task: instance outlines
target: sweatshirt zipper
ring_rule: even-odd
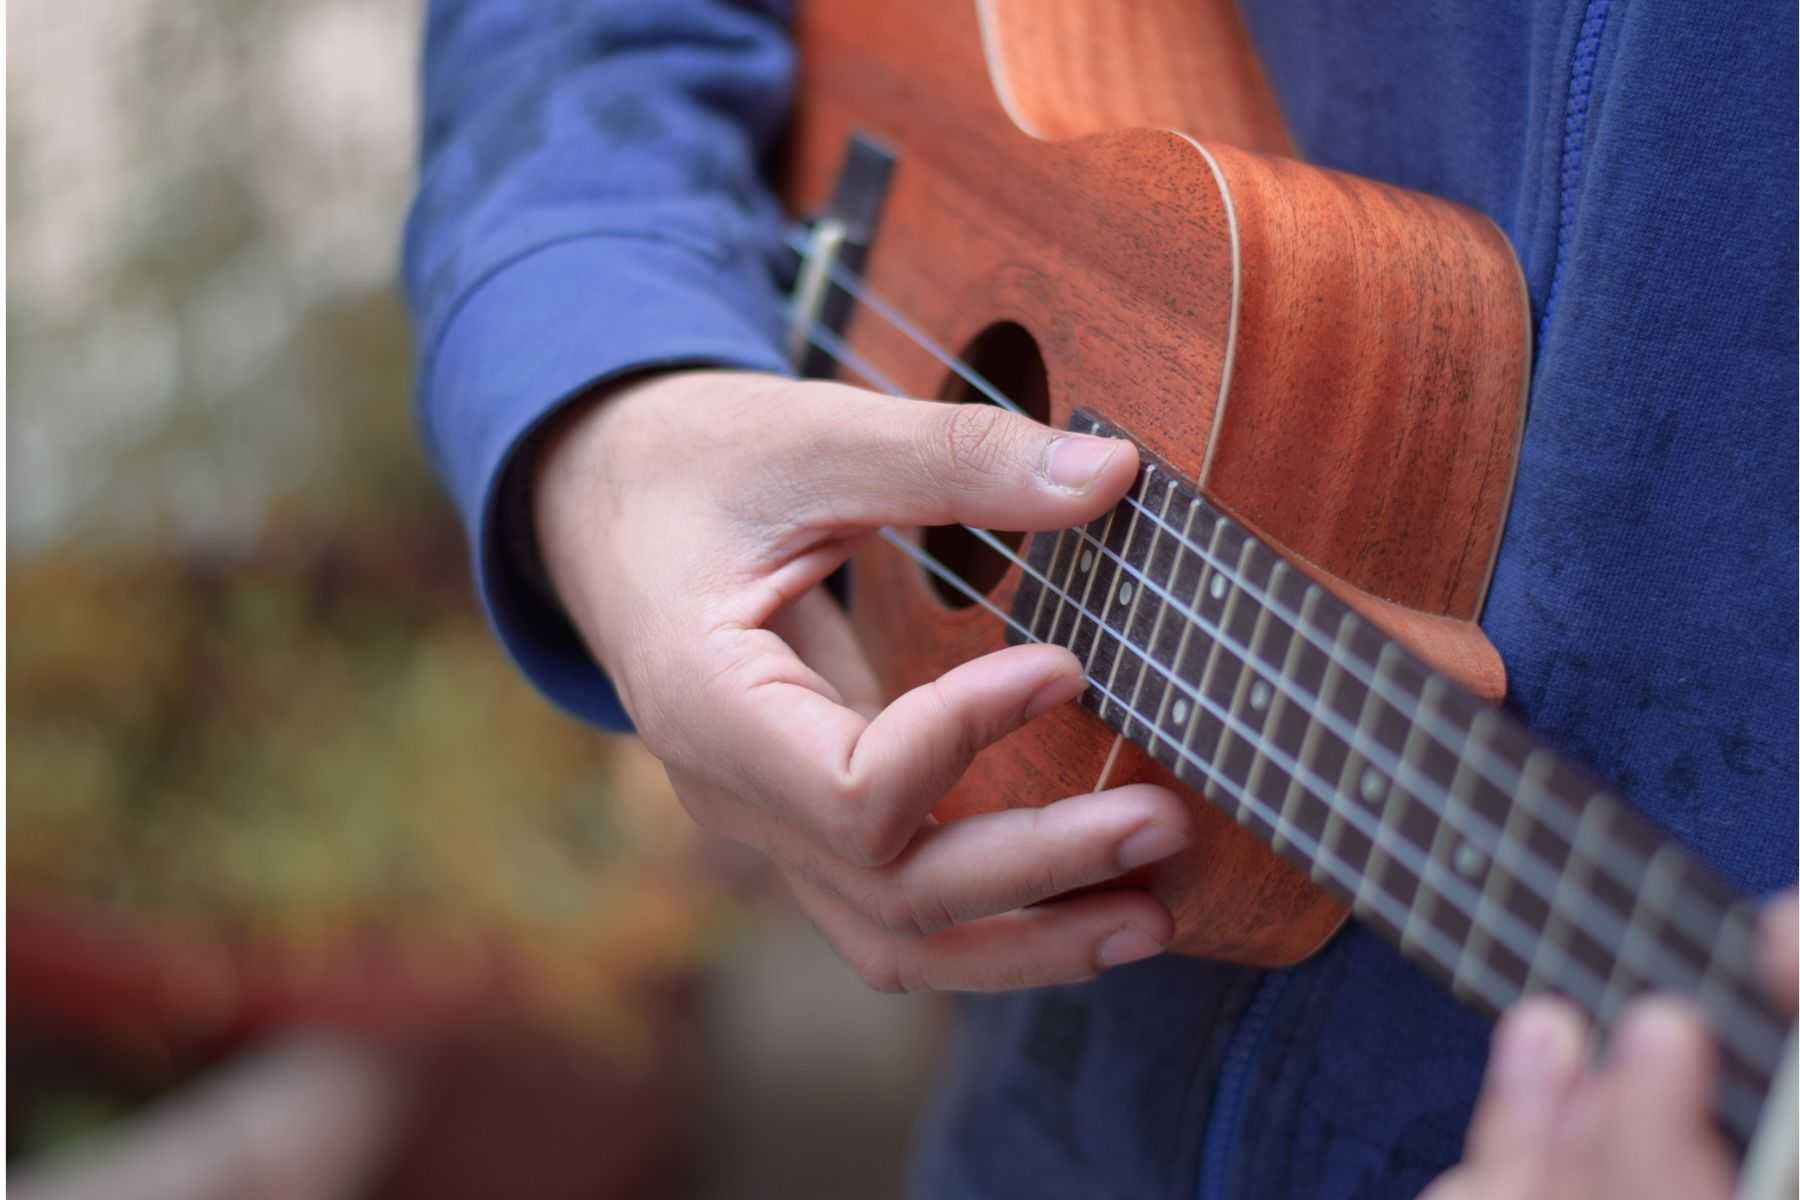
[[[1260,1058],[1265,1037],[1291,973],[1285,971],[1265,973],[1233,1032],[1223,1060],[1203,1138],[1196,1200],[1226,1200],[1248,1089]]]

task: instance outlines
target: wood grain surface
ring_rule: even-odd
[[[1505,686],[1500,660],[1476,625],[1507,507],[1523,414],[1528,348],[1526,300],[1510,247],[1485,217],[1451,203],[1298,162],[1231,4],[1084,0],[903,3],[898,0],[819,0],[801,5],[799,101],[785,164],[787,200],[796,213],[817,210],[829,195],[850,134],[875,133],[900,157],[865,273],[869,286],[958,354],[1001,321],[1022,325],[1043,357],[1052,424],[1085,405],[1132,431],[1215,500],[1440,669],[1490,697]],[[1319,946],[1344,919],[1344,908],[1129,743],[1113,759],[1106,786],[1149,780],[1190,794],[1200,834],[1188,852],[1152,870],[1148,881],[1176,914],[1179,950],[1264,965],[1294,962]],[[855,622],[888,686],[897,693],[1004,643],[1000,621],[978,607],[949,608],[910,558],[875,541],[855,561]],[[1070,705],[986,750],[940,811],[945,816],[1048,801],[1096,788],[1116,740],[1101,722]],[[849,341],[914,396],[958,395],[939,363],[871,311],[860,310]],[[1004,607],[1019,582],[1014,567],[991,593]]]

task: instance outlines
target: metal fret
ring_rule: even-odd
[[[1187,511],[1173,552],[1171,564],[1166,576],[1161,582],[1173,592],[1184,556],[1183,549],[1189,541],[1195,516],[1201,508],[1197,500],[1186,504]],[[1156,618],[1147,643],[1149,655],[1154,660],[1161,640],[1161,633],[1172,606],[1166,599],[1159,603]],[[1160,729],[1173,694],[1178,690],[1165,681],[1151,723],[1154,728]],[[1140,709],[1139,696],[1148,670],[1140,670],[1138,681],[1133,691],[1130,708]],[[1180,494],[1176,481],[1169,481],[1169,495],[1164,499],[1163,510],[1166,515],[1169,503]],[[1182,645],[1192,628],[1192,623],[1182,620]],[[1179,663],[1179,647],[1175,656],[1168,662]]]
[[[1078,556],[1072,549],[1061,573],[1063,577],[1060,584],[1051,583],[1060,577],[1056,567],[1068,546],[1067,529],[1057,532],[1044,566],[1042,582],[1027,576],[1022,586],[1034,587],[1037,592],[1030,619],[1024,623],[1033,636],[1048,638],[1048,631],[1041,629],[1040,622],[1046,599],[1054,589],[1060,600],[1065,598],[1071,581],[1066,577],[1072,570]]]
[[[1560,968],[1578,961],[1572,948],[1565,941],[1574,931],[1569,914],[1569,905],[1583,896],[1591,868],[1589,858],[1583,852],[1583,844],[1604,820],[1611,806],[1604,796],[1596,795],[1584,807],[1574,837],[1569,844],[1569,853],[1549,901],[1549,917],[1540,933],[1527,969],[1524,991],[1528,993],[1540,990],[1548,983],[1553,984],[1560,974]],[[1553,954],[1560,964],[1557,973],[1550,973],[1543,959],[1547,952]]]
[[[1671,891],[1676,879],[1674,873],[1678,868],[1678,854],[1673,843],[1667,843],[1652,855],[1631,906],[1625,915],[1625,933],[1603,987],[1595,1019],[1604,1027],[1609,1025],[1618,1012],[1631,997],[1635,982],[1631,968],[1633,946],[1641,939],[1650,935],[1658,925],[1657,904],[1672,899]]]
[[[1360,910],[1368,911],[1367,893],[1378,889],[1400,900],[1408,915],[1400,930],[1402,951],[1411,948],[1405,933],[1411,919],[1413,903],[1417,898],[1417,887],[1410,899],[1399,898],[1395,890],[1386,886],[1385,873],[1393,861],[1388,846],[1390,830],[1394,837],[1403,836],[1398,821],[1406,803],[1406,793],[1398,779],[1390,779],[1369,763],[1358,747],[1367,737],[1372,726],[1372,714],[1381,704],[1378,687],[1366,689],[1359,711],[1352,745],[1339,779],[1339,793],[1373,806],[1380,803],[1380,812],[1371,848],[1356,894],[1356,904]],[[1393,642],[1383,644],[1376,664],[1375,677],[1378,682],[1389,671]]]
[[[1239,686],[1240,698],[1248,703],[1252,712],[1257,713],[1254,753],[1244,784],[1253,795],[1267,794],[1264,778],[1270,768],[1267,733],[1276,715],[1277,689],[1264,675],[1275,675],[1278,670],[1271,665],[1264,650],[1272,629],[1277,626],[1270,607],[1265,603],[1259,609],[1247,656],[1252,668],[1241,677]],[[1285,562],[1277,560],[1265,585],[1265,594],[1273,593],[1282,574],[1290,570]],[[1292,647],[1290,637],[1282,648],[1284,664]]]
[[[1218,740],[1210,758],[1215,768],[1236,782],[1236,777],[1225,769],[1224,759],[1230,751],[1234,734],[1229,718],[1229,701],[1221,701],[1214,682],[1221,670],[1232,672],[1231,682],[1235,683],[1238,673],[1243,670],[1243,662],[1235,653],[1227,650],[1222,637],[1215,641],[1199,686],[1200,693],[1225,710],[1228,716],[1222,719]],[[1236,579],[1231,582],[1218,623],[1221,629],[1228,629],[1245,597],[1245,589],[1241,586],[1244,564],[1254,543],[1247,537],[1240,546],[1236,563]],[[1234,813],[1241,822],[1247,822],[1249,812],[1241,802],[1234,806]],[[1215,571],[1212,579],[1223,579],[1223,575]]]
[[[1303,801],[1310,801],[1315,808],[1318,804],[1296,778],[1291,776],[1280,809],[1280,817],[1273,844],[1278,853],[1289,847],[1283,828],[1302,829],[1299,817]],[[1318,836],[1321,858],[1338,854],[1337,828],[1342,822],[1334,809],[1329,809]],[[1301,628],[1314,627],[1322,590],[1318,585],[1308,583],[1298,616]],[[1295,637],[1290,642],[1282,669],[1282,677],[1294,677],[1306,641],[1304,637]],[[1306,747],[1318,728],[1310,713],[1305,713],[1306,725],[1299,753],[1294,760],[1303,766],[1306,761]],[[1284,691],[1279,698],[1281,712],[1271,717],[1272,723],[1286,715],[1289,703]],[[1316,862],[1313,866],[1316,878],[1321,865]]]
[[[1508,846],[1525,844],[1525,828],[1533,819],[1529,807],[1514,803],[1500,832],[1494,860],[1490,865],[1471,917],[1471,927],[1451,975],[1451,985],[1454,993],[1466,999],[1475,994],[1469,972],[1476,966],[1489,966],[1494,945],[1491,910],[1495,908],[1505,911],[1515,878],[1504,869],[1505,850]],[[1478,746],[1488,741],[1487,733],[1497,719],[1490,711],[1476,715],[1464,744]],[[1530,963],[1519,963],[1521,974],[1514,980],[1512,971],[1501,973],[1513,986],[1515,996],[1524,990]],[[1533,779],[1533,772],[1548,771],[1548,761],[1534,758],[1525,763],[1525,778]]]
[[[1342,741],[1327,733],[1325,725],[1314,712],[1297,763],[1299,770],[1290,785],[1287,801],[1292,802],[1294,790],[1304,786],[1301,776],[1309,772],[1319,778],[1339,780],[1350,750]],[[1359,618],[1346,610],[1340,614],[1332,651],[1328,656],[1324,675],[1315,692],[1318,697],[1316,709],[1329,705],[1340,680],[1348,676],[1339,656]],[[1331,805],[1324,836],[1340,847],[1347,824],[1338,805]],[[1356,871],[1359,879],[1372,851],[1373,843],[1369,841],[1360,858],[1339,849],[1340,857]],[[1319,754],[1339,752],[1345,756],[1334,768],[1321,772],[1318,768]],[[1341,787],[1338,792],[1340,804],[1346,801]],[[1364,838],[1360,832],[1352,830],[1351,837]],[[1314,878],[1321,879],[1315,863]]]
[[[1206,761],[1212,761],[1210,752],[1202,749],[1195,735],[1205,707],[1184,697],[1176,704],[1189,706],[1179,745]],[[1210,566],[1202,572],[1196,599],[1198,611],[1205,612],[1206,598],[1213,593],[1212,581],[1223,578]],[[1221,652],[1220,638],[1205,638],[1206,653],[1197,694],[1205,695],[1204,681],[1216,656]],[[1209,555],[1217,562],[1219,546],[1226,529],[1226,521],[1216,519],[1209,543]],[[1183,678],[1194,678],[1183,666],[1186,661],[1185,654],[1188,638],[1184,633],[1182,654],[1176,659],[1176,673]],[[1178,707],[1173,715],[1176,720],[1184,720]]]
[[[1092,547],[1085,547],[1075,565],[1085,578],[1080,603],[1069,606],[1069,634],[1057,636],[1057,642],[1070,649],[1081,660],[1085,675],[1094,678],[1093,661],[1102,641],[1099,623],[1093,620],[1095,587],[1100,585],[1100,597],[1111,596],[1112,586],[1121,573],[1116,561]],[[1113,509],[1105,517],[1096,541],[1101,548],[1111,545],[1119,509]],[[1098,710],[1098,695],[1090,688],[1083,700]],[[1081,642],[1088,625],[1093,627],[1093,634],[1087,642]],[[1138,509],[1132,509],[1130,524],[1138,523]],[[1107,583],[1099,585],[1101,578],[1107,578]]]
[[[1126,580],[1117,584],[1107,606],[1106,620],[1121,606],[1125,607],[1119,635],[1126,644],[1136,648],[1131,639],[1131,632],[1138,612],[1151,589],[1139,581]],[[1165,495],[1148,548],[1139,560],[1148,565],[1153,559],[1166,516],[1169,500],[1175,492],[1172,486]],[[1123,717],[1123,727],[1127,735],[1147,667],[1141,656],[1138,660],[1137,678]],[[1153,464],[1143,469],[1142,481],[1138,489],[1140,500],[1149,495],[1157,471]],[[1115,657],[1107,679],[1107,689],[1115,695],[1121,694],[1117,679],[1120,660]],[[1133,530],[1128,531],[1126,542],[1127,558],[1138,558],[1130,552],[1133,545],[1137,513],[1133,512]],[[1165,606],[1158,604],[1159,612]]]
[[[1442,863],[1457,840],[1450,820],[1438,820],[1427,851],[1425,866],[1408,909],[1407,920],[1400,934],[1403,951],[1417,940],[1415,925],[1422,923],[1436,930],[1434,917],[1443,882],[1433,878],[1433,869],[1443,870]],[[1401,753],[1402,775],[1409,770],[1421,771],[1423,748],[1430,740],[1423,736],[1424,722],[1415,720]],[[1435,676],[1428,680],[1420,696],[1419,707],[1421,713],[1435,710],[1443,691],[1443,682]],[[1446,801],[1447,806],[1458,803],[1454,777]],[[1466,937],[1452,937],[1460,945],[1466,945]]]

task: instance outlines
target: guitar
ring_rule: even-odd
[[[1794,1177],[1793,1044],[1755,972],[1755,906],[1624,802],[1498,710],[1505,669],[1476,622],[1499,545],[1523,428],[1530,354],[1528,297],[1510,245],[1489,220],[1453,203],[1301,163],[1230,0],[989,0],[921,5],[835,0],[800,8],[801,97],[787,158],[786,199],[813,220],[798,231],[791,348],[804,367],[899,395],[1002,404],[1052,424],[1135,439],[1146,464],[1123,503],[1087,527],[1021,539],[971,528],[890,531],[856,559],[853,619],[884,681],[896,694],[1008,642],[1055,642],[1082,658],[1090,685],[1082,699],[985,751],[938,811],[944,818],[1144,780],[1188,794],[1200,831],[1189,851],[1145,878],[1176,918],[1178,951],[1262,965],[1288,965],[1312,953],[1354,914],[1471,1004],[1492,1014],[1541,989],[1565,994],[1605,1033],[1630,999],[1651,988],[1686,994],[1707,1018],[1720,1050],[1717,1120],[1741,1146],[1756,1140],[1744,1187],[1779,1187]]]

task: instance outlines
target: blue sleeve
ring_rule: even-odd
[[[418,338],[418,397],[424,437],[469,530],[479,593],[498,634],[527,677],[575,715],[617,729],[629,724],[614,692],[552,599],[527,579],[506,532],[530,523],[507,518],[503,497],[523,491],[507,475],[528,435],[564,403],[606,380],[645,369],[701,363],[781,372],[781,211],[760,169],[785,116],[792,64],[785,3],[778,0],[433,0],[425,33],[422,175],[406,233],[402,272]]]

